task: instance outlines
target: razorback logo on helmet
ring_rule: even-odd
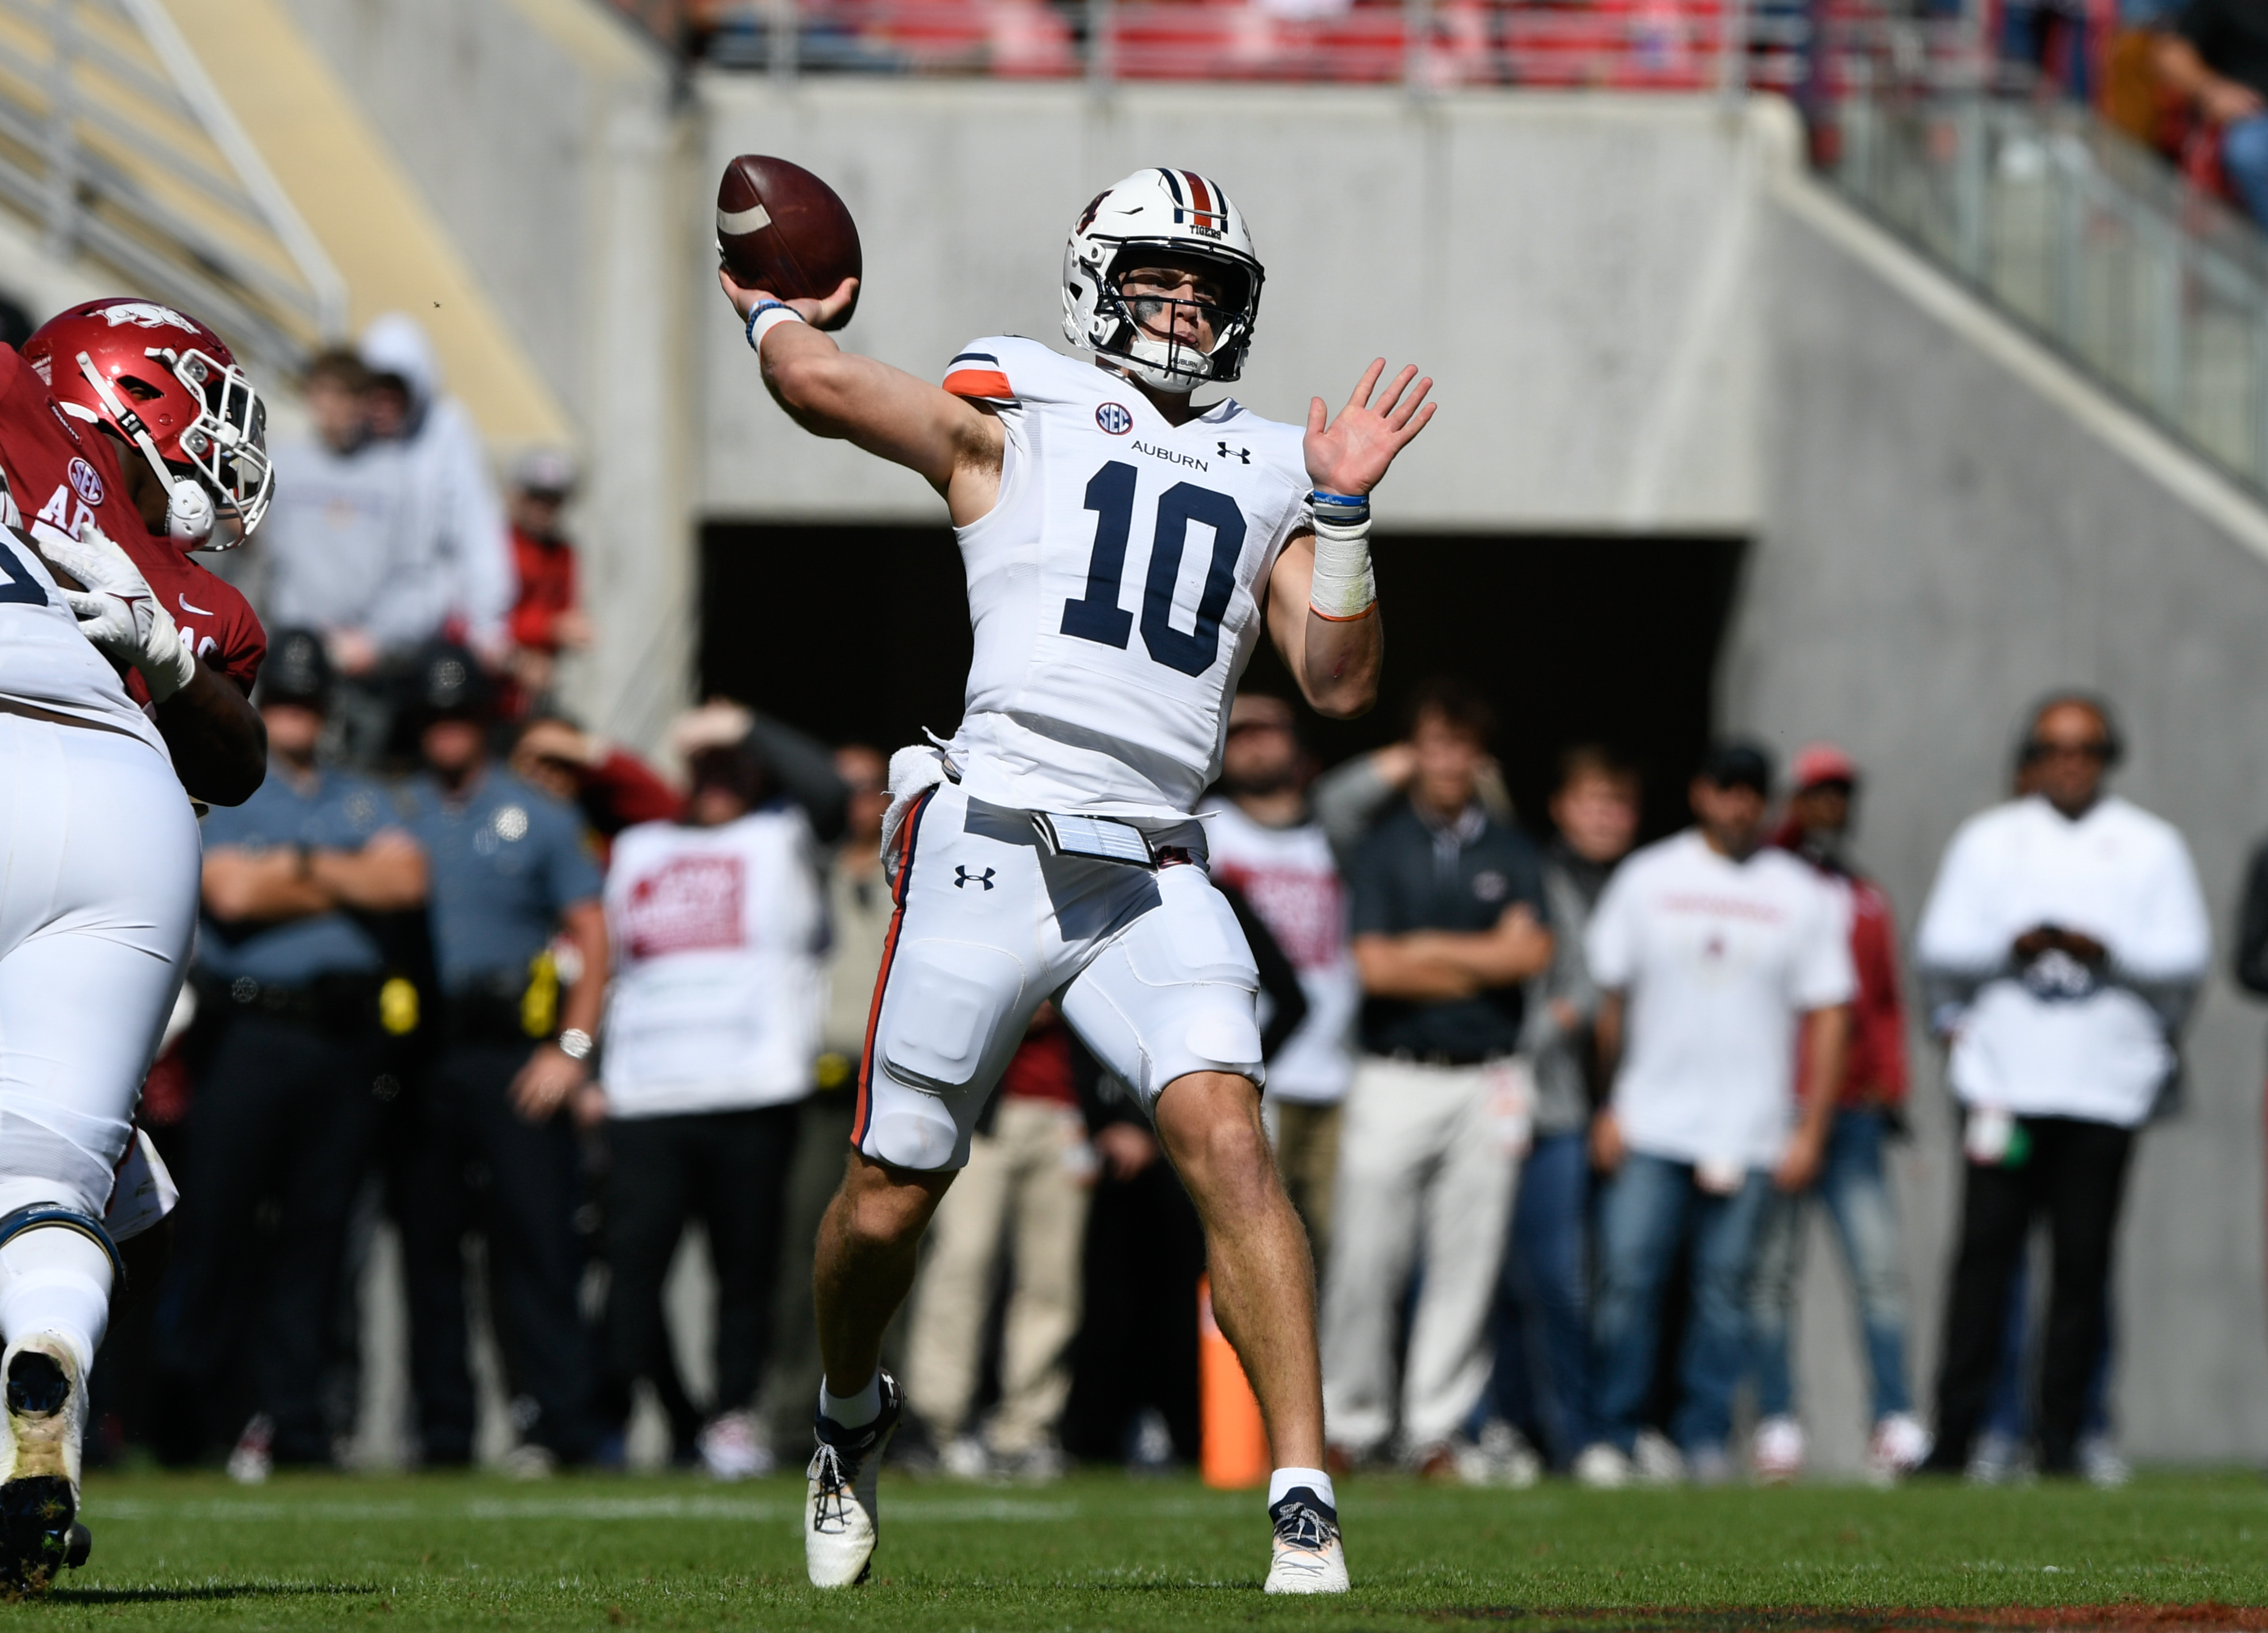
[[[73,490],[89,505],[99,506],[103,503],[106,490],[100,477],[91,464],[82,457],[74,457],[68,468],[68,480]]]
[[[104,318],[114,328],[129,324],[149,328],[176,327],[196,335],[200,327],[173,309],[152,302],[122,302],[103,307],[92,314]]]

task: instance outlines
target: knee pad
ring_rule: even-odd
[[[0,1249],[21,1234],[35,1229],[57,1228],[71,1231],[86,1238],[100,1248],[110,1263],[115,1283],[122,1288],[127,1282],[126,1269],[118,1247],[99,1218],[55,1203],[35,1203],[18,1208],[0,1217]]]

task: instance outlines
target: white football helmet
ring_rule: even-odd
[[[1187,394],[1204,385],[1238,379],[1252,339],[1264,272],[1252,246],[1245,217],[1218,185],[1191,171],[1153,168],[1138,172],[1100,194],[1083,211],[1066,244],[1064,279],[1064,333],[1074,344],[1091,349],[1161,391]],[[1118,288],[1124,270],[1145,250],[1207,261],[1218,268],[1226,289],[1224,306],[1209,310],[1216,339],[1209,352],[1145,332]]]

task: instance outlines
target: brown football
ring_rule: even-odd
[[[831,294],[845,277],[862,277],[862,254],[856,224],[842,200],[823,180],[790,161],[769,156],[740,155],[726,166],[717,195],[717,235],[721,263],[742,287],[764,290],[783,299],[820,298]],[[825,327],[836,329],[848,323],[858,304],[855,296],[850,306]]]

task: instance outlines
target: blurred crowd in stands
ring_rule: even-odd
[[[2049,698],[2023,723],[2008,796],[1957,831],[1908,951],[1926,987],[1911,1025],[1892,906],[1854,859],[1862,769],[1837,747],[1718,743],[1685,790],[1691,824],[1641,846],[1639,774],[1609,746],[1569,747],[1546,810],[1514,813],[1498,772],[1489,701],[1446,677],[1416,689],[1398,741],[1322,770],[1282,697],[1236,696],[1206,820],[1211,865],[1256,953],[1270,1137],[1317,1262],[1331,1460],[1468,1482],[1791,1480],[1808,1464],[1789,1338],[1811,1211],[1823,1212],[1856,1291],[1872,1474],[2049,1472],[2124,1478],[2104,1405],[2114,1342],[2107,1287],[2124,1174],[2136,1133],[2176,1100],[2180,1026],[2209,960],[2206,912],[2181,836],[2104,786],[2123,747],[2110,703],[2078,693]],[[561,523],[576,472],[556,454],[523,459],[498,502],[482,449],[412,324],[393,318],[310,370],[311,440],[277,448],[278,505],[245,563],[273,625],[261,692],[272,770],[252,801],[204,818],[203,912],[192,982],[143,1107],[181,1181],[171,1262],[122,1312],[96,1375],[97,1453],[223,1460],[240,1480],[365,1457],[378,1244],[397,1243],[409,1404],[397,1437],[423,1464],[619,1465],[643,1394],[675,1461],[735,1480],[802,1455],[819,1372],[806,1274],[821,1209],[841,1172],[894,901],[878,843],[888,793],[880,746],[830,745],[725,699],[688,711],[652,765],[567,718],[552,695],[559,656],[591,641]],[[1047,1480],[1077,1458],[1157,1468],[1198,1457],[1201,1229],[1147,1123],[1043,1004],[938,1214],[908,1313],[887,1346],[917,1423],[892,1456],[947,1478]],[[1910,1376],[1904,1246],[1887,1153],[1904,1136],[1910,1033],[1942,1043],[1966,1159],[1931,1429]],[[2240,978],[2268,991],[2268,854],[2246,907]],[[501,1435],[481,1442],[482,1355],[501,1380]],[[2044,1298],[2025,1287],[2033,1227],[2054,1242]],[[666,1297],[683,1254],[707,1265]]]
[[[1432,0],[1421,9],[1400,0],[1110,0],[1101,56],[1107,77],[1134,79],[1263,79],[1686,91],[1736,84],[1790,93],[1812,122],[1814,152],[1830,164],[1838,150],[1831,104],[1865,77],[1881,89],[1911,80],[1948,90],[1983,82],[2004,93],[2057,96],[2081,103],[2178,168],[2198,189],[2268,224],[2268,12],[2255,0]],[[777,67],[786,50],[801,71],[980,73],[1009,77],[1079,76],[1097,53],[1097,8],[1079,0],[803,0],[786,33],[770,0],[615,0],[620,11],[684,54],[724,66]]]

